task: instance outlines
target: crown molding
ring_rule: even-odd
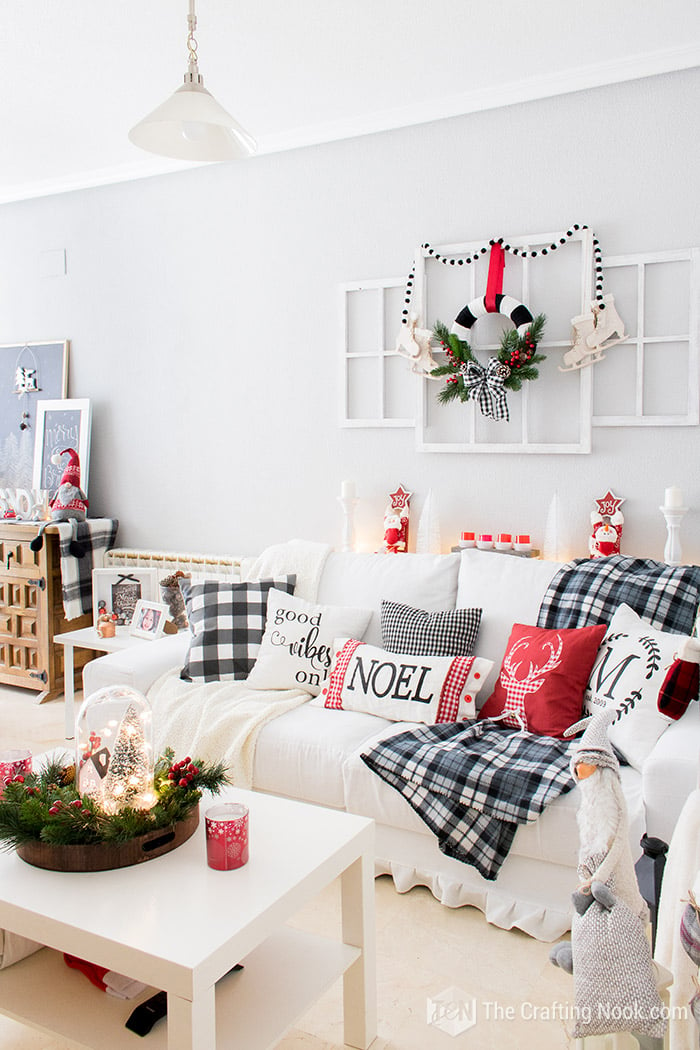
[[[418,103],[361,114],[355,117],[260,136],[258,155],[275,153],[418,125],[600,87],[700,67],[700,43],[683,47],[663,50],[575,67],[569,70],[540,74],[490,87],[428,100]],[[0,188],[0,205],[187,170],[205,165],[145,156],[135,162],[97,170],[80,172],[62,177]]]
[[[411,126],[572,93],[683,70],[700,66],[700,43],[681,47],[580,66],[564,71],[535,75],[497,85],[396,108],[383,110],[336,122],[296,129],[289,132],[259,137],[259,153],[269,153]]]

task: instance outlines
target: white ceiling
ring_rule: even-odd
[[[392,0],[197,0],[200,70],[210,91],[258,140],[260,152],[271,152],[409,125],[508,104],[700,65],[700,3],[691,0]],[[0,203],[175,170],[186,165],[142,153],[127,140],[127,130],[179,86],[186,66],[186,0],[0,0],[0,54],[3,84],[0,106]],[[596,113],[588,130],[594,147]],[[692,112],[697,114],[697,100],[689,100]]]

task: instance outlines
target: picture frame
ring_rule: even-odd
[[[161,637],[164,633],[169,611],[169,607],[164,603],[148,601],[141,599],[136,604],[129,633],[133,636],[148,639],[155,639]]]
[[[98,617],[103,613],[117,613],[116,627],[131,627],[135,610],[139,601],[159,602],[158,570],[150,568],[117,567],[113,568],[93,568],[92,577],[93,607],[93,623],[96,628]]]
[[[33,488],[33,477],[37,404],[39,400],[66,399],[68,394],[68,376],[69,340],[48,340],[0,345],[0,488],[29,490]]]
[[[57,466],[52,462],[52,456],[67,448],[75,448],[80,458],[81,488],[87,497],[88,489],[91,419],[91,403],[89,399],[56,399],[37,401],[33,477],[32,488],[48,491],[51,499],[58,489],[67,459]]]

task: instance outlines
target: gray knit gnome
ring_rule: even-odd
[[[554,945],[549,960],[574,975],[577,1018],[572,1035],[576,1038],[625,1030],[657,1037],[666,1029],[647,935],[648,909],[639,891],[630,847],[626,804],[621,785],[619,765],[607,733],[617,713],[614,708],[608,708],[573,725],[564,734],[570,737],[585,727],[585,733],[572,749],[571,772],[579,784],[581,797],[577,817],[580,839],[578,873],[581,883],[572,896],[574,906],[571,941]],[[639,1013],[630,1024],[628,1018],[631,1003]]]

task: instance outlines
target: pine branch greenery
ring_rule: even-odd
[[[230,781],[225,766],[220,763],[209,765],[197,759],[186,761],[198,771],[183,784],[179,773],[171,775],[174,768],[174,752],[168,748],[157,761],[154,772],[154,789],[157,801],[150,810],[124,809],[114,814],[105,814],[89,796],[79,796],[75,782],[75,768],[64,761],[53,760],[40,772],[27,774],[5,785],[0,805],[0,849],[10,850],[26,843],[40,841],[59,845],[109,843],[124,843],[136,837],[180,822],[192,813],[205,791],[216,794]]]
[[[503,333],[496,359],[511,371],[503,382],[504,389],[519,391],[524,381],[535,381],[539,375],[538,364],[546,359],[546,355],[537,352],[537,346],[543,336],[546,317],[540,313],[533,320],[527,331],[521,336],[516,328],[511,328]],[[436,378],[446,378],[446,386],[437,394],[439,403],[446,404],[458,399],[463,402],[469,400],[471,392],[464,382],[465,366],[470,362],[479,363],[468,343],[449,331],[443,322],[437,321],[432,332],[447,357],[446,363],[432,370],[430,374]]]

